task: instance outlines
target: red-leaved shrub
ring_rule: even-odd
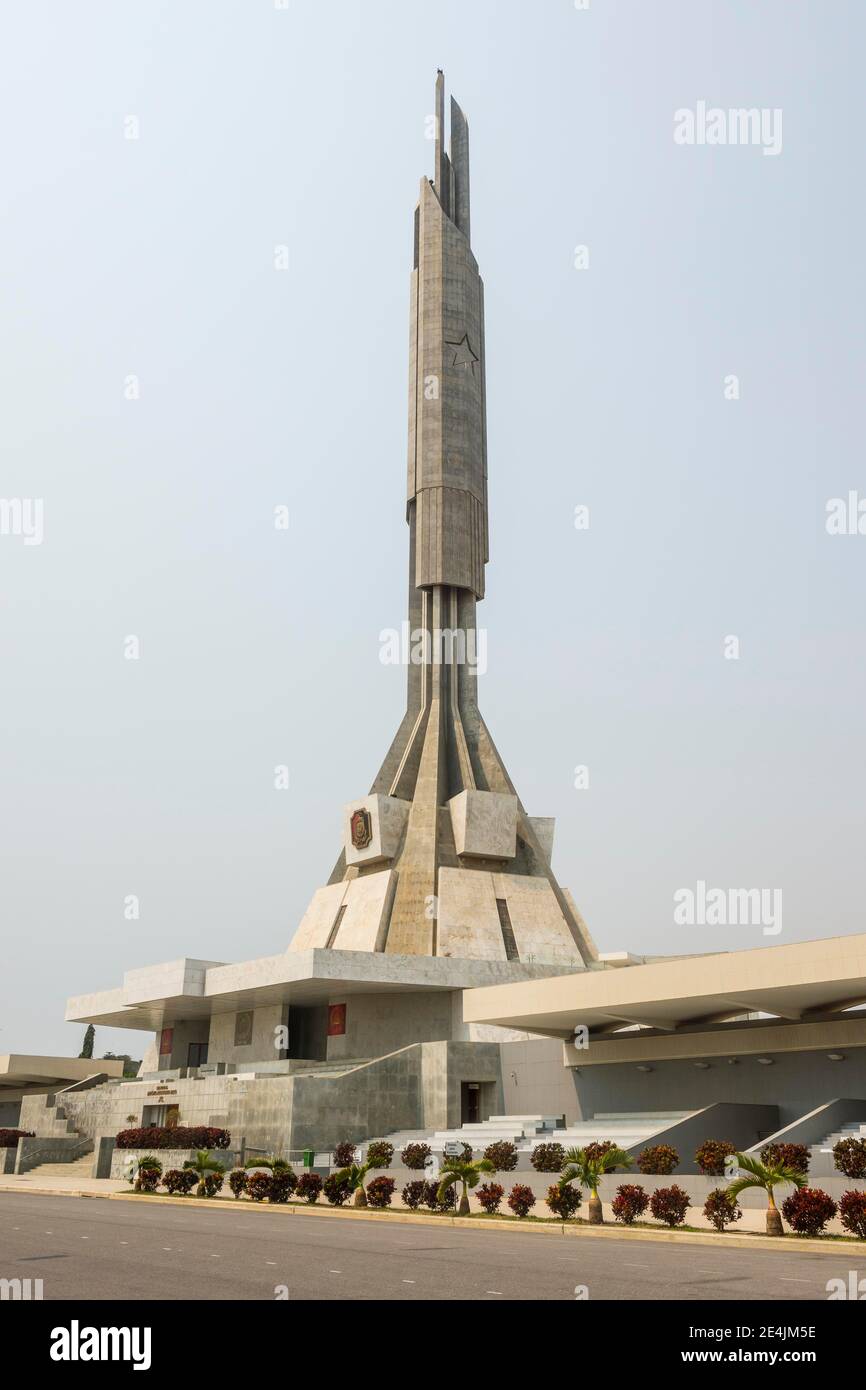
[[[247,1191],[247,1172],[243,1169],[235,1169],[229,1175],[229,1186],[234,1197],[238,1199]]]
[[[582,1196],[580,1190],[577,1186],[570,1184],[561,1189],[558,1184],[554,1184],[549,1187],[546,1202],[553,1214],[563,1220],[567,1220],[575,1216],[582,1202]]]
[[[34,1137],[34,1133],[18,1129],[8,1129],[0,1128],[0,1148],[17,1147],[18,1139],[26,1137]]]
[[[782,1211],[784,1218],[796,1233],[802,1235],[813,1236],[821,1233],[828,1222],[836,1216],[838,1208],[835,1202],[824,1190],[805,1187],[796,1191],[783,1202]]]
[[[390,1206],[396,1185],[395,1180],[388,1176],[382,1175],[369,1182],[366,1187],[366,1194],[369,1207],[381,1209]]]
[[[162,1183],[170,1195],[187,1195],[199,1183],[198,1175],[192,1170],[170,1169],[163,1176]]]
[[[273,1179],[272,1173],[267,1171],[254,1171],[246,1174],[246,1190],[249,1197],[255,1202],[260,1202],[269,1198]]]
[[[507,1201],[510,1208],[519,1219],[525,1217],[536,1203],[536,1199],[532,1190],[528,1185],[516,1184],[512,1189]]]
[[[866,1139],[851,1137],[838,1141],[833,1149],[833,1153],[836,1169],[847,1177],[855,1179],[866,1178]]]
[[[489,1214],[495,1214],[498,1210],[504,1195],[504,1189],[501,1185],[494,1183],[485,1183],[478,1188],[476,1194],[482,1209]]]
[[[297,1197],[311,1204],[316,1204],[322,1191],[323,1183],[322,1177],[313,1172],[307,1171],[302,1174],[298,1180],[296,1190]]]
[[[742,1218],[742,1212],[735,1197],[730,1194],[729,1189],[717,1188],[710,1192],[705,1202],[703,1210],[705,1218],[719,1231],[723,1232],[726,1226]]]
[[[404,1166],[411,1171],[422,1171],[425,1165],[425,1161],[432,1151],[427,1143],[419,1142],[406,1144],[401,1153],[401,1160]]]
[[[484,1151],[483,1157],[493,1163],[496,1172],[511,1172],[517,1167],[518,1155],[516,1147],[511,1141],[496,1141],[488,1146]]]
[[[550,1142],[537,1145],[533,1150],[531,1156],[531,1162],[534,1169],[539,1172],[561,1172],[564,1165],[565,1150],[563,1145],[557,1142]]]
[[[839,1215],[843,1228],[851,1234],[861,1239],[866,1239],[866,1192],[850,1190],[843,1193],[839,1201]]]
[[[612,1209],[615,1219],[626,1224],[631,1224],[644,1214],[650,1203],[650,1199],[645,1189],[639,1184],[620,1184],[617,1189],[616,1194],[612,1202]]]
[[[728,1156],[736,1152],[735,1146],[731,1142],[708,1139],[701,1144],[695,1154],[695,1160],[701,1173],[708,1176],[725,1176],[725,1161]]]
[[[401,1198],[405,1206],[411,1210],[416,1210],[425,1202],[427,1183],[423,1180],[416,1180],[405,1184],[401,1194]]]
[[[123,1130],[117,1134],[115,1142],[117,1148],[138,1149],[154,1149],[199,1150],[228,1149],[231,1137],[229,1130],[206,1126],[183,1127],[148,1126]]]
[[[674,1172],[680,1161],[680,1157],[678,1151],[670,1145],[661,1145],[649,1146],[641,1151],[637,1158],[637,1165],[640,1172],[646,1175],[669,1175]]]
[[[670,1187],[657,1189],[652,1195],[650,1202],[650,1208],[652,1215],[655,1219],[663,1222],[672,1228],[683,1223],[690,1201],[687,1193],[676,1184]]]
[[[440,1201],[438,1193],[439,1185],[438,1181],[425,1182],[424,1204],[432,1211],[444,1213],[456,1209],[457,1199],[456,1184],[449,1187]]]
[[[810,1150],[805,1144],[793,1143],[769,1143],[761,1151],[761,1162],[770,1166],[782,1164],[803,1174],[808,1174],[810,1158]]]

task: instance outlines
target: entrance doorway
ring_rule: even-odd
[[[461,1124],[478,1123],[482,1120],[481,1106],[481,1098],[482,1094],[481,1083],[471,1082],[462,1082],[461,1087]]]

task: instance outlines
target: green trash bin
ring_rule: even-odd
[[[306,1169],[312,1169],[314,1165],[314,1151],[311,1149],[305,1149],[303,1152],[303,1167]]]

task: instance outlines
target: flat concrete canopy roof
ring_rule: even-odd
[[[464,1021],[491,1024],[567,1039],[582,1024],[596,1037],[635,1025],[671,1032],[689,1025],[720,1023],[753,1011],[770,1014],[785,1020],[800,1021],[866,1003],[866,934],[709,955],[674,958],[664,961],[473,989],[464,995]]]
[[[388,955],[381,953],[311,949],[234,964],[185,959],[126,972],[121,988],[70,998],[66,1012],[66,1021],[154,1031],[174,1022],[279,1003],[313,1005],[361,994],[439,990],[460,990],[510,981],[531,979],[562,972],[562,965],[537,965],[438,957]]]
[[[122,1077],[124,1065],[123,1060],[35,1056],[18,1054],[0,1055],[0,1091],[35,1086],[54,1087],[58,1089],[96,1074],[101,1073],[114,1077]]]

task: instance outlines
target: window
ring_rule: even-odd
[[[205,1064],[207,1062],[208,1050],[208,1043],[204,1042],[191,1042],[188,1046],[188,1066],[195,1067]]]

